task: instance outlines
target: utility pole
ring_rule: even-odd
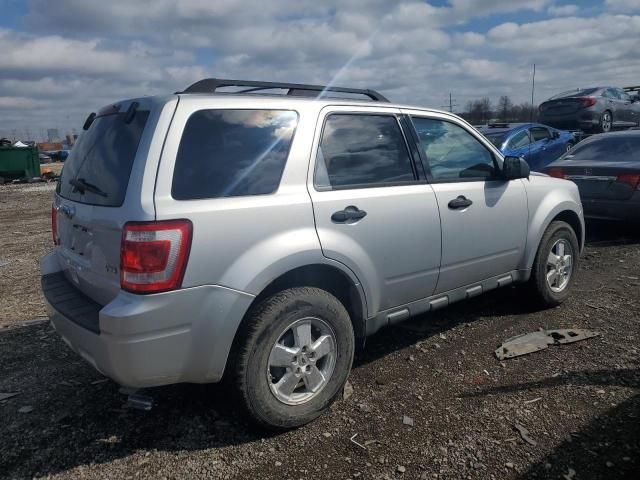
[[[458,106],[458,104],[456,103],[452,103],[455,101],[452,99],[452,95],[450,91],[449,96],[449,104],[447,105],[441,105],[440,108],[448,108],[449,112],[452,113],[453,113],[453,108]]]

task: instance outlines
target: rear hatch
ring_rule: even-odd
[[[625,132],[620,134],[609,134],[592,137],[580,143],[556,162],[545,172],[553,176],[569,179],[576,183],[582,199],[629,200],[640,187],[640,135],[631,135]]]
[[[54,207],[57,223],[58,257],[68,280],[93,300],[103,305],[115,297],[120,289],[119,268],[122,225],[139,213],[129,207],[132,202],[125,202],[135,161],[144,162],[146,154],[138,151],[150,116],[150,102],[143,99],[110,106],[99,113],[85,132],[81,135],[66,161],[56,192]]]

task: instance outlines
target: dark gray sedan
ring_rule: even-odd
[[[573,180],[579,188],[585,217],[614,220],[640,221],[640,130],[629,130],[627,131],[596,135],[587,138],[557,160],[546,167],[543,172],[551,176]]]
[[[631,96],[621,88],[613,87],[594,87],[574,90],[559,94],[540,104],[538,122],[562,129],[581,129],[587,131],[608,132],[615,128],[626,128],[640,125],[640,96]]]

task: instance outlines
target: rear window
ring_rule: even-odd
[[[640,136],[622,135],[614,135],[608,136],[598,137],[581,142],[563,156],[562,159],[567,160],[588,160],[611,161],[631,161],[640,162]]]
[[[132,167],[141,137],[149,115],[149,111],[137,111],[129,123],[125,121],[126,113],[109,114],[96,117],[88,130],[81,135],[71,151],[65,163],[56,191],[63,197],[81,203],[113,207],[121,206],[124,200]]]
[[[201,110],[191,115],[186,124],[179,147],[173,176],[172,191],[173,199],[184,200],[270,194],[277,190],[287,159],[299,116],[294,111],[272,110]]]

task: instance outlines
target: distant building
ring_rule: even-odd
[[[61,139],[59,134],[58,129],[52,128],[51,129],[47,129],[47,134],[48,140],[50,143],[57,142]]]
[[[37,147],[40,152],[50,151],[54,151],[63,150],[63,144],[58,142],[49,142],[47,143],[37,143]]]

